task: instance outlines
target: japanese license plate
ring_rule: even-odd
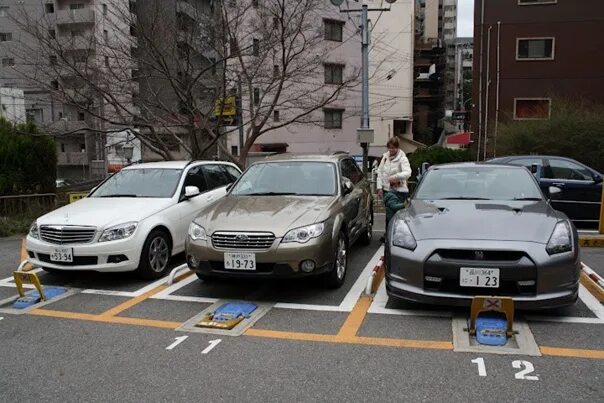
[[[51,251],[50,256],[50,261],[53,262],[73,262],[73,249],[71,248],[55,248]]]
[[[247,270],[252,271],[256,270],[256,261],[254,253],[224,253],[224,268],[228,270]]]
[[[500,270],[495,268],[460,268],[460,286],[465,287],[499,288],[499,274]]]

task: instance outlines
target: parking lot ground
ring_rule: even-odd
[[[582,261],[593,270],[599,274],[600,276],[604,278],[604,248],[581,248],[582,256]]]
[[[80,273],[59,276],[40,274],[46,281],[79,288],[81,292],[24,315],[0,314],[0,400],[95,401],[167,401],[195,400],[212,401],[342,401],[452,401],[513,400],[554,401],[558,400],[597,401],[604,399],[604,311],[595,297],[582,287],[579,304],[564,310],[516,313],[526,318],[543,356],[537,357],[453,353],[451,316],[462,311],[395,301],[387,297],[383,284],[373,299],[362,296],[367,276],[383,252],[377,239],[368,247],[353,247],[349,254],[349,270],[344,287],[334,291],[323,288],[319,280],[309,278],[299,282],[281,281],[262,282],[222,280],[204,283],[186,271],[174,285],[150,281],[142,282],[130,275],[95,275]],[[174,331],[179,326],[220,298],[274,303],[273,308],[240,338]],[[7,278],[0,279],[0,296],[15,292]],[[14,269],[0,268],[7,277]]]

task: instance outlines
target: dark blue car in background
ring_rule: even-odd
[[[553,156],[527,155],[529,156],[514,156],[502,157],[489,160],[490,163],[506,164],[524,166],[530,170],[534,164],[538,169],[535,174],[544,193],[548,195],[550,186],[554,186],[563,190],[556,199],[551,200],[552,206],[557,210],[564,212],[579,229],[597,229],[599,220],[602,189],[603,175],[597,171],[575,160],[563,157]]]

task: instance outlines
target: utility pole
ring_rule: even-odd
[[[340,12],[347,13],[361,13],[361,23],[360,27],[361,31],[362,75],[362,107],[360,127],[357,131],[357,135],[358,141],[361,145],[363,152],[363,172],[366,177],[368,170],[368,145],[374,141],[374,131],[370,128],[369,111],[369,53],[370,35],[368,13],[370,11],[390,11],[390,8],[369,8],[367,4],[362,4],[361,9],[348,9],[344,10],[340,9]],[[343,4],[344,0],[330,0],[333,5],[339,7]],[[395,0],[385,0],[389,5],[397,1]]]
[[[239,140],[239,150],[238,155],[242,155],[241,154],[244,147],[244,131],[243,126],[242,103],[242,85],[240,77],[238,77],[238,88],[236,98],[236,112],[238,128]]]

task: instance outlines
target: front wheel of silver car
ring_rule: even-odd
[[[147,279],[155,279],[164,276],[168,270],[168,266],[171,255],[171,250],[170,239],[164,231],[158,230],[154,230],[148,236],[144,244],[138,268],[137,267],[136,273],[141,277]]]
[[[347,244],[345,234],[341,232],[336,243],[336,248],[334,256],[334,261],[332,270],[326,274],[326,283],[329,288],[340,288],[344,283],[347,270]]]
[[[366,221],[367,222],[362,234],[361,233],[360,241],[362,245],[370,245],[373,237],[373,231],[374,215],[372,210],[370,210],[369,215],[369,216]]]

